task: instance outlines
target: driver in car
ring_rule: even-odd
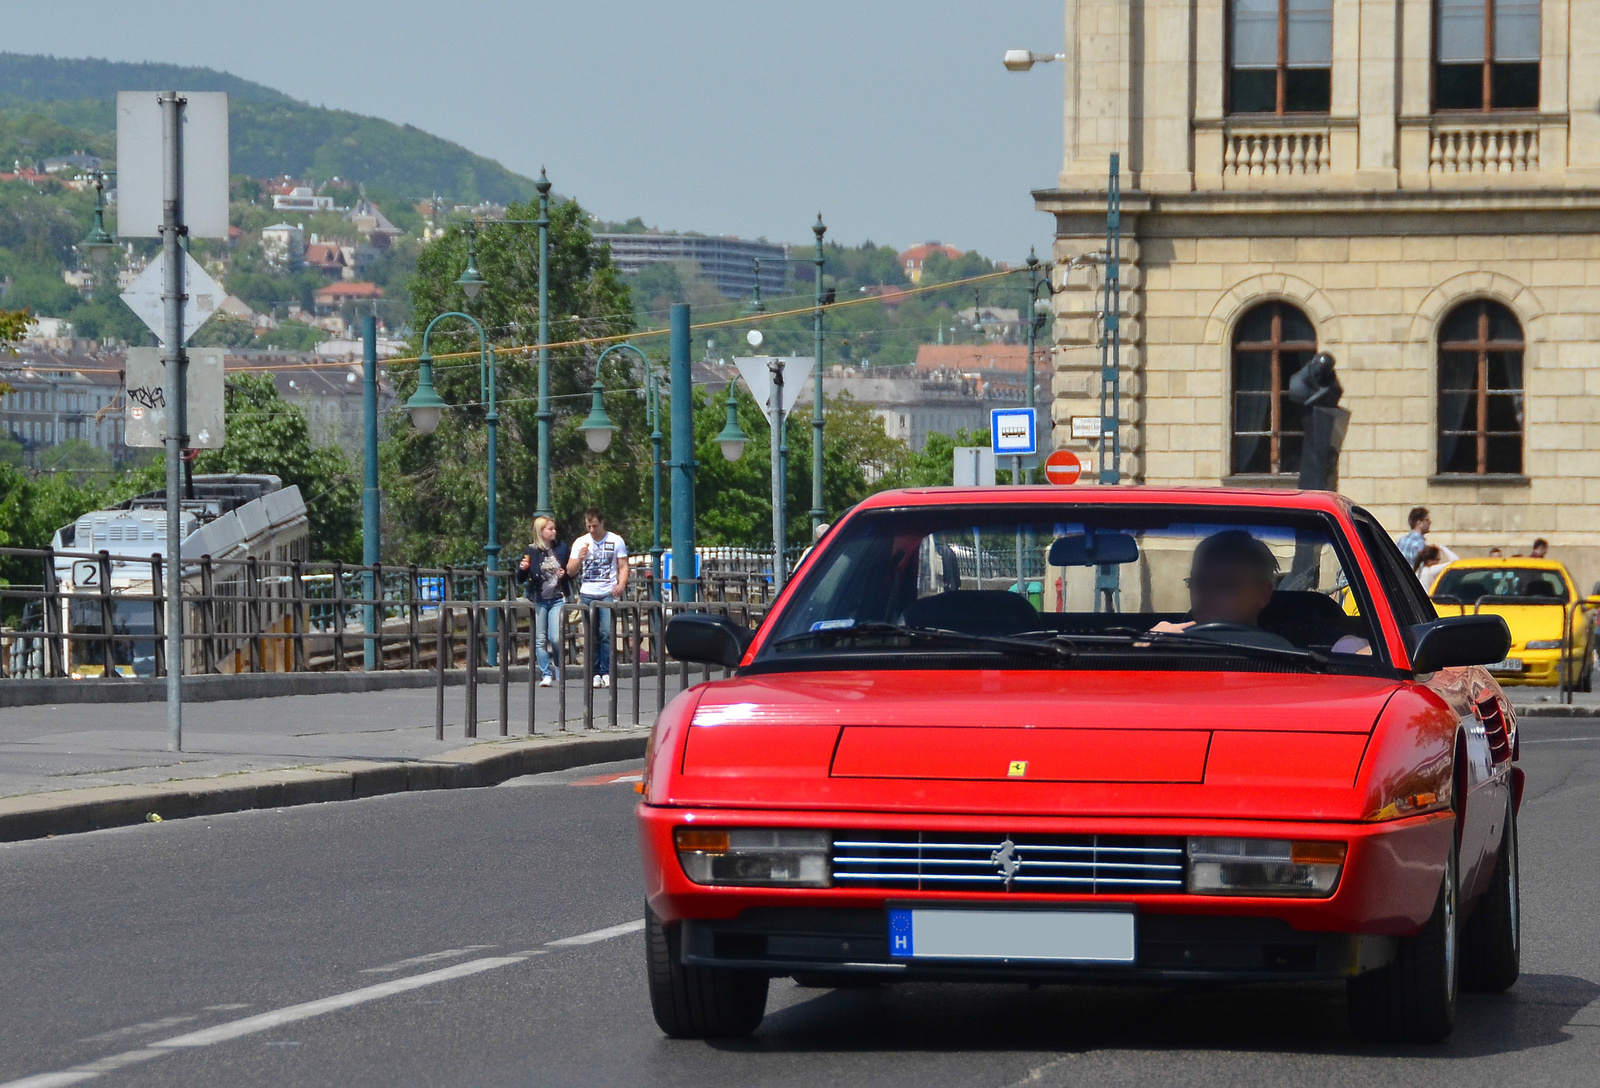
[[[1266,544],[1240,528],[1219,531],[1199,542],[1192,556],[1190,575],[1186,580],[1191,600],[1190,619],[1178,622],[1161,621],[1150,628],[1151,633],[1183,632],[1201,624],[1226,623],[1255,627],[1273,595],[1279,568],[1278,561]],[[1370,646],[1364,638],[1346,635],[1333,645],[1332,653],[1371,654]]]

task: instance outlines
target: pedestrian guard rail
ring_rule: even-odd
[[[702,555],[700,578],[655,580],[648,569],[635,575],[624,598],[605,607],[568,601],[560,609],[558,658],[583,665],[588,678],[601,624],[610,624],[614,651],[611,686],[570,696],[571,669],[550,700],[535,698],[535,604],[519,595],[513,572],[480,567],[361,565],[253,558],[220,561],[209,556],[184,560],[180,582],[184,607],[183,670],[186,675],[277,672],[432,670],[441,690],[460,682],[467,692],[466,736],[476,736],[478,690],[483,676],[499,686],[499,729],[506,733],[509,685],[527,683],[529,729],[551,708],[558,731],[574,721],[589,729],[602,718],[616,725],[620,705],[636,724],[651,700],[659,711],[671,689],[691,684],[690,666],[669,660],[660,634],[674,612],[715,609],[753,626],[760,624],[774,596],[771,570],[741,550],[726,563]],[[37,678],[156,677],[166,676],[165,610],[168,575],[163,557],[136,558],[108,553],[0,548],[0,563],[9,571],[37,571],[38,582],[0,581],[0,680]]]

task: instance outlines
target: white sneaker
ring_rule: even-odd
[[[553,686],[553,677],[546,675],[541,677],[539,684],[540,687],[547,688]]]
[[[609,688],[611,685],[611,676],[608,674],[604,674],[599,678],[600,682],[600,686],[604,688]]]
[[[595,675],[592,679],[592,687],[596,689],[603,687],[603,681],[605,678],[600,675]]]

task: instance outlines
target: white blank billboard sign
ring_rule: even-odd
[[[166,370],[159,348],[135,347],[127,350],[125,378],[125,441],[128,446],[138,448],[160,448],[165,444],[167,403],[165,393]],[[219,449],[225,445],[225,388],[224,349],[202,348],[188,351],[187,386],[187,418],[190,435],[189,449]]]
[[[227,92],[178,92],[188,100],[182,111],[182,217],[191,237],[226,238],[228,233],[229,132]],[[121,91],[117,97],[117,232],[120,237],[158,237],[163,220],[163,125],[157,91]]]

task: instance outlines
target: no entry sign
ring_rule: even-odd
[[[1083,466],[1077,455],[1068,449],[1056,449],[1044,461],[1044,471],[1047,479],[1051,484],[1068,485],[1078,482]]]

